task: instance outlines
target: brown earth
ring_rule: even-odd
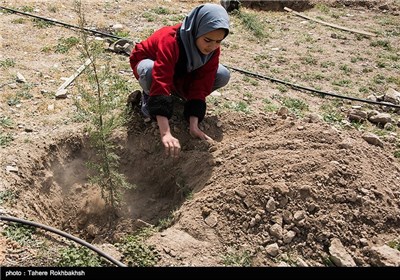
[[[208,99],[208,111],[202,127],[215,141],[208,142],[192,139],[181,116],[181,103],[177,99],[171,125],[182,146],[180,159],[164,158],[156,123],[143,121],[135,108],[128,123],[116,130],[113,138],[121,163],[119,171],[137,188],[125,191],[122,205],[116,213],[107,207],[97,187],[90,184],[86,163],[95,152],[91,147],[76,105],[80,97],[79,83],[84,83],[85,75],[80,76],[68,89],[68,98],[54,99],[55,90],[83,63],[78,50],[72,47],[66,54],[55,51],[60,44],[60,38],[77,37],[77,31],[58,25],[42,26],[32,18],[0,10],[1,52],[0,101],[0,166],[0,187],[1,215],[9,215],[54,227],[87,241],[100,248],[113,247],[113,256],[125,264],[129,261],[117,244],[125,237],[149,225],[159,226],[144,243],[152,247],[159,266],[221,266],[228,265],[277,266],[400,266],[400,217],[400,160],[399,115],[390,107],[319,96],[233,71],[230,84]],[[258,38],[242,24],[237,14],[231,14],[232,32],[223,43],[221,62],[227,65],[328,92],[335,92],[364,99],[370,95],[383,96],[390,88],[400,92],[400,1],[373,1],[375,5],[346,1],[309,1],[310,9],[302,11],[310,17],[354,29],[374,33],[377,37],[367,37],[312,22],[280,10],[269,9],[255,10],[243,6],[241,12],[256,16],[265,33]],[[90,28],[112,32],[112,26],[120,22],[133,41],[139,41],[161,26],[178,22],[200,1],[93,1],[85,2],[84,11]],[[22,242],[6,229],[13,223],[3,222],[0,255],[1,266],[54,266],[61,249],[71,242],[41,230],[31,242]],[[75,25],[79,22],[70,2],[3,0],[0,5]],[[104,58],[110,58],[111,71],[123,79],[128,86],[118,99],[126,100],[131,92],[139,87],[132,76],[126,56],[106,51]],[[350,110],[386,112],[391,116],[391,126],[376,125],[364,119],[361,123],[350,122],[347,117]],[[364,140],[367,132],[377,135],[374,142]],[[27,82],[16,82],[17,73],[23,74]]]

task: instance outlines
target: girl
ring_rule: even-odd
[[[222,6],[215,4],[203,4],[193,9],[185,18],[183,22],[174,26],[169,26],[161,28],[145,40],[135,45],[130,56],[130,64],[135,76],[143,90],[142,95],[142,113],[147,117],[155,118],[158,124],[162,142],[167,156],[178,157],[181,147],[178,139],[171,134],[169,122],[173,112],[172,93],[177,94],[185,100],[184,117],[189,123],[190,132],[191,136],[206,140],[212,139],[198,127],[205,115],[206,109],[206,97],[213,91],[226,85],[231,77],[229,71],[219,63],[220,47],[221,42],[229,34],[229,18],[227,12]]]

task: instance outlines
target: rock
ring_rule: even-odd
[[[362,135],[362,137],[363,139],[370,144],[381,147],[385,146],[378,136],[372,133],[366,133]]]
[[[354,267],[357,265],[356,264],[353,259],[342,244],[340,240],[338,238],[334,238],[331,240],[331,244],[329,248],[330,258],[335,265],[341,267]]]

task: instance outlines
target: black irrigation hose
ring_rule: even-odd
[[[0,221],[7,221],[25,224],[28,225],[44,229],[48,231],[52,232],[69,239],[89,248],[116,265],[120,267],[127,267],[126,265],[117,260],[105,253],[101,251],[97,248],[89,243],[85,241],[55,228],[38,223],[10,216],[6,216],[0,215]]]
[[[121,37],[110,34],[94,30],[88,29],[89,28],[84,28],[77,26],[69,24],[54,20],[35,15],[24,12],[23,12],[9,8],[8,8],[1,6],[0,7],[0,8],[8,11],[11,12],[28,16],[40,19],[46,21],[65,26],[71,28],[81,30],[92,33],[101,35],[107,37],[109,37],[117,39],[124,39]]]
[[[379,105],[391,107],[400,108],[400,105],[397,105],[392,103],[369,100],[346,96],[341,95],[333,93],[321,91],[316,89],[306,87],[298,85],[274,78],[261,75],[237,68],[225,65],[224,66],[228,68],[244,74],[253,76],[262,79],[264,79],[283,84],[291,87],[297,89],[304,90],[308,91],[338,98],[346,99],[350,100]]]
[[[295,89],[304,90],[311,92],[317,93],[325,96],[329,96],[344,99],[377,105],[398,108],[400,108],[400,106],[392,103],[375,101],[371,100],[357,98],[353,97],[345,96],[333,93],[321,91],[313,88],[306,87],[281,80],[270,77],[265,76],[255,73],[244,70],[238,68],[225,65],[225,67],[241,73],[262,79],[283,84],[291,87]],[[93,33],[102,35],[108,37],[119,39],[124,39],[114,35],[76,26],[57,21],[38,16],[27,13],[4,7],[0,6],[0,8],[16,13],[38,18],[43,20],[48,21],[59,24],[65,26]]]

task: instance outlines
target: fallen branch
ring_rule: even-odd
[[[334,28],[339,29],[350,32],[354,33],[358,33],[367,36],[374,37],[377,35],[375,34],[363,31],[352,29],[351,29],[334,24],[325,22],[320,20],[309,17],[293,10],[287,7],[284,7],[284,10],[294,13],[296,15],[306,19],[320,23]]]
[[[58,89],[55,95],[56,98],[61,98],[65,97],[66,93],[66,88],[79,76],[88,65],[92,62],[91,59],[87,59],[84,64],[79,67],[77,71],[66,80]]]

